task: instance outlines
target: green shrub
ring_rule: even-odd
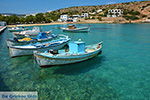
[[[126,15],[128,14],[133,15],[140,15],[140,12],[132,10],[130,11],[126,9],[126,10],[123,11],[123,14]]]
[[[140,17],[133,16],[129,16],[125,15],[127,16],[122,16],[127,20],[138,20],[139,18]]]
[[[95,19],[95,17],[90,18],[93,19]]]
[[[150,6],[150,4],[145,5],[147,6],[142,6],[142,9],[140,10],[142,10],[147,7]]]
[[[142,18],[147,17],[147,15],[142,15]]]
[[[108,11],[104,11],[104,15],[102,16],[107,17]]]
[[[102,21],[102,18],[100,17],[96,18],[100,21]]]
[[[99,14],[99,16],[104,17],[104,15],[103,14]]]
[[[85,20],[91,19],[89,18],[85,18]]]
[[[140,12],[136,11],[133,11],[133,10],[129,12],[129,14],[134,15],[140,15]]]

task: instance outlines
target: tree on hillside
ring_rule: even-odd
[[[57,21],[59,19],[60,13],[54,12],[49,12],[51,13],[46,13],[45,16],[47,21],[49,18],[49,21]]]
[[[134,15],[140,15],[140,12],[138,11],[131,10],[129,13],[129,14]]]
[[[92,12],[96,12],[96,9],[92,9]]]
[[[0,21],[5,21],[4,16],[3,17],[0,13]]]
[[[102,21],[102,18],[100,17],[96,18],[100,21]]]
[[[131,15],[140,15],[140,12],[138,11],[130,10],[124,9],[123,14],[126,15],[130,14]]]
[[[45,20],[46,23],[48,23],[52,22],[50,17],[46,17]]]
[[[45,22],[45,18],[43,13],[40,13],[36,14],[35,18],[37,23],[40,23]]]
[[[25,22],[28,23],[32,23],[36,22],[36,20],[34,16],[30,15],[31,16],[27,16],[25,19]],[[23,20],[23,19],[22,18],[22,20]]]
[[[19,23],[19,17],[15,16],[17,15],[11,15],[13,16],[8,16],[4,17],[4,21],[5,21],[9,24],[15,24]]]
[[[140,17],[132,16],[134,15],[130,16],[126,15],[124,16],[123,17],[127,20],[138,20],[139,18]]]
[[[22,17],[20,17],[19,20],[21,24],[24,24],[26,22],[26,18]]]

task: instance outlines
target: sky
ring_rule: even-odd
[[[0,0],[0,13],[9,13],[24,14],[28,14],[44,12],[55,10],[62,8],[65,8],[75,6],[81,6],[98,5],[111,4],[118,3],[134,1],[147,1],[145,0]]]

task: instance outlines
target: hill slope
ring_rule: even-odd
[[[106,5],[90,6],[81,6],[73,7],[65,8],[54,11],[55,12],[57,12],[61,14],[66,14],[66,13],[71,15],[74,14],[80,14],[86,12],[93,12],[100,9],[103,9],[103,13],[104,11],[106,14],[109,9],[113,9],[117,8],[118,9],[122,9],[124,11],[128,11],[126,12],[132,11],[136,11],[140,13],[139,15],[141,19],[142,14],[143,15],[147,15],[147,17],[150,17],[150,1],[141,1],[137,2],[132,2],[122,3],[114,4]]]

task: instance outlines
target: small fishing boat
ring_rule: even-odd
[[[56,52],[49,50],[51,51],[39,52],[35,51],[34,54],[35,59],[38,64],[42,67],[54,65],[59,65],[68,64],[80,62],[86,60],[87,60],[96,56],[101,53],[102,46],[102,42],[96,44],[90,45],[85,46],[85,43],[82,41],[77,41],[69,43],[69,51],[68,49],[64,50],[58,50],[57,52],[55,51]]]
[[[9,28],[7,29],[11,32],[19,32],[27,30],[27,28],[21,27],[11,27],[13,28]]]
[[[14,37],[22,38],[27,37],[36,37],[41,31],[42,30],[38,27],[33,27],[33,29],[32,30],[28,30],[19,32],[15,32],[13,33]],[[50,31],[45,31],[45,33],[50,34],[52,32]]]
[[[4,32],[4,30],[8,27],[4,26],[0,26],[0,33]]]
[[[9,39],[8,38],[6,42],[8,47],[11,46],[17,45],[15,46],[22,45],[26,45],[30,43],[42,42],[49,41],[57,37],[57,35],[53,34],[46,35],[48,34],[44,33],[39,33],[37,37],[36,38],[32,38],[28,37],[23,38],[19,39],[21,38],[15,38]]]
[[[91,29],[88,27],[80,27],[78,28],[74,25],[68,25],[67,29],[66,27],[61,27],[61,29],[65,32],[87,32]]]
[[[62,37],[56,40],[48,41],[50,42],[36,43],[31,44],[20,46],[9,46],[9,48],[10,56],[13,57],[27,55],[32,55],[33,53],[33,51],[38,50],[39,51],[43,51],[51,49],[53,50],[57,50],[62,48],[67,44],[70,39],[70,38],[67,37],[69,36],[63,36],[63,39]]]

